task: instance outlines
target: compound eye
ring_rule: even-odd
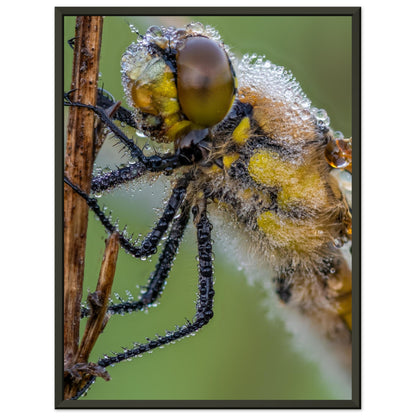
[[[227,114],[234,100],[234,78],[231,65],[225,52],[215,41],[202,37],[189,37],[184,41],[184,45],[177,53],[177,85],[179,101],[183,112],[189,120],[202,127],[210,127],[220,122]]]

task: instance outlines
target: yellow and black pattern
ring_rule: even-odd
[[[276,290],[279,294],[283,287],[285,295],[280,297],[287,303],[294,303],[317,320],[329,336],[339,338],[339,332],[343,332],[345,339],[349,337],[344,324],[351,328],[351,276],[336,246],[350,238],[345,225],[350,222],[350,212],[343,195],[331,174],[331,168],[322,156],[329,139],[328,132],[314,125],[309,126],[311,140],[294,151],[292,147],[278,143],[260,127],[256,115],[256,108],[250,104],[238,101],[226,122],[219,126],[213,138],[213,148],[218,147],[218,154],[213,150],[212,157],[217,162],[209,168],[203,168],[198,173],[200,182],[197,187],[209,186],[212,193],[212,200],[220,206],[222,210],[234,217],[252,242],[253,248],[263,257],[268,258],[278,275]]]
[[[303,313],[312,317],[329,337],[348,340],[351,327],[351,273],[339,249],[345,243],[351,239],[351,211],[337,181],[331,173],[334,167],[351,170],[351,142],[337,138],[329,128],[329,120],[325,112],[312,107],[310,102],[290,73],[257,56],[245,56],[237,66],[238,88],[234,68],[236,61],[214,30],[196,23],[184,29],[150,28],[146,35],[131,46],[123,57],[123,81],[128,99],[136,109],[142,129],[158,141],[174,142],[176,149],[200,142],[206,151],[199,163],[182,169],[192,171],[193,179],[187,198],[199,199],[202,191],[214,207],[240,224],[241,229],[252,242],[253,249],[269,261],[276,272],[276,291],[284,303],[298,307]],[[188,48],[191,56],[197,54],[197,61],[211,48],[220,58],[219,69],[223,76],[205,74],[205,83],[211,84],[209,94],[198,98],[198,92],[192,87],[185,88],[186,81],[181,78],[189,64],[183,56]],[[190,47],[194,43],[202,49],[197,53]]]

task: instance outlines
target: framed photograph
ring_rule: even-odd
[[[56,8],[56,248],[56,408],[360,408],[360,8],[190,8],[101,8]]]

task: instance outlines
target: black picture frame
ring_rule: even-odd
[[[55,408],[223,408],[291,408],[295,409],[308,408],[361,408],[361,235],[361,60],[361,8],[324,8],[320,7],[312,8],[160,8],[104,8],[86,7],[82,8],[58,7],[55,11],[55,57],[56,70],[55,87],[56,151],[55,155],[56,177],[55,193],[56,197],[55,216],[56,261],[55,318],[56,340],[55,371]],[[62,106],[64,88],[63,71],[63,55],[62,46],[65,41],[63,34],[63,20],[65,16],[76,16],[80,15],[94,15],[117,16],[137,15],[150,16],[185,16],[190,15],[215,16],[352,16],[352,65],[351,69],[352,83],[352,135],[354,139],[354,171],[352,192],[354,201],[354,230],[352,251],[353,261],[353,326],[352,337],[353,341],[352,390],[352,400],[162,400],[97,400],[63,401],[63,318],[63,283],[62,279],[63,271],[63,146],[64,117]]]

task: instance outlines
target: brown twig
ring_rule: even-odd
[[[119,233],[114,233],[106,240],[106,247],[101,267],[100,273],[95,292],[89,294],[88,299],[91,309],[91,314],[87,322],[83,338],[80,345],[77,355],[76,362],[86,362],[99,335],[104,328],[107,322],[106,315],[116,267],[116,263],[119,247]]]
[[[88,358],[98,338],[108,321],[107,310],[116,268],[116,264],[119,248],[119,233],[114,233],[106,240],[106,247],[95,292],[89,294],[88,299],[91,310],[91,314],[87,322],[83,337],[72,367],[66,369],[66,373],[72,381],[65,390],[65,398],[73,397],[86,381],[90,375],[94,375],[102,377],[107,380],[111,378],[104,369],[93,363],[88,363]]]
[[[84,201],[69,188],[65,186],[64,197],[64,365],[66,369],[74,364],[74,360],[77,355],[79,340],[80,312],[84,271],[86,236],[88,220],[88,208]],[[73,100],[95,105],[96,101],[98,71],[103,19],[99,16],[77,16],[76,26],[72,80]],[[86,108],[71,107],[69,113],[67,140],[65,162],[65,175],[86,192],[89,192],[94,158],[94,114]]]

